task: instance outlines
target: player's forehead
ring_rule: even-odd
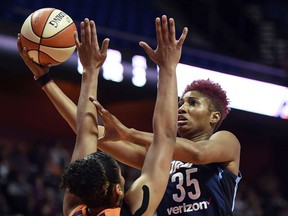
[[[192,90],[194,91],[187,91],[187,92],[183,94],[182,98],[180,100],[186,101],[187,100],[191,98],[198,99],[198,100],[203,99],[207,99],[207,97],[205,96],[206,95],[198,91]]]

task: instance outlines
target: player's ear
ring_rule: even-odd
[[[116,193],[120,196],[121,196],[125,193],[124,192],[122,189],[120,184],[116,184],[115,189]]]
[[[219,122],[221,118],[221,113],[218,111],[214,111],[211,113],[211,117],[210,120],[211,124],[215,124]]]

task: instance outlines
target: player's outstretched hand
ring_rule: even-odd
[[[155,20],[156,35],[157,41],[157,47],[154,51],[146,42],[141,41],[138,45],[142,46],[145,51],[151,60],[161,68],[165,67],[174,68],[176,67],[180,59],[182,50],[182,46],[185,40],[188,33],[188,28],[184,26],[181,36],[177,41],[176,37],[176,33],[175,22],[173,18],[168,19],[166,15],[163,15],[160,19],[158,16]]]
[[[27,49],[26,47],[22,47],[20,37],[20,33],[18,33],[17,41],[17,45],[19,53],[21,57],[24,61],[33,74],[34,75],[34,79],[37,79],[48,72],[49,71],[49,67],[47,66],[43,66],[36,63],[28,56]]]
[[[74,33],[74,37],[77,49],[81,64],[82,64],[84,69],[87,68],[93,67],[94,68],[100,68],[103,64],[106,58],[109,42],[109,38],[105,38],[102,43],[102,46],[98,41],[96,25],[94,21],[87,18],[86,18],[80,23],[81,35],[81,42],[80,40],[77,32]]]
[[[89,97],[90,101],[94,104],[100,117],[102,121],[102,123],[105,129],[104,135],[103,136],[99,138],[99,142],[110,141],[114,141],[125,140],[128,135],[128,133],[129,129],[124,125],[113,115],[107,110],[97,101],[92,97]]]

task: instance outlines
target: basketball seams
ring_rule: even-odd
[[[34,30],[32,22],[32,15],[34,14],[32,14],[28,16],[26,20],[25,20],[23,24],[20,32],[22,37],[26,39],[26,40],[31,42],[34,43],[39,44],[40,38],[39,34],[38,36],[37,34]]]
[[[46,26],[49,19],[51,15],[55,9],[56,8],[50,8],[53,10],[51,10],[49,15],[46,17],[45,24],[43,26],[41,34],[40,39],[38,50],[38,57],[40,65],[42,62],[41,59],[42,61],[41,55],[40,55],[42,51],[40,50],[42,42],[43,34],[45,29],[45,25]],[[48,55],[50,58],[52,57]]]
[[[71,23],[61,30],[52,35],[48,37],[42,37],[43,39],[47,39],[52,38],[58,34],[64,31],[70,27],[70,26],[74,24],[73,22]]]
[[[60,36],[61,38],[61,34],[64,33],[66,34],[68,32],[64,32],[68,29],[72,27],[70,26],[73,25],[75,29],[76,32],[77,30],[77,29],[74,22],[71,23],[64,28],[53,35],[49,37],[42,37],[41,40],[42,43],[40,43],[44,46],[46,46],[52,47],[49,43],[50,42],[49,39],[54,38],[56,38]],[[74,35],[73,37],[73,41],[70,43],[66,43],[62,45],[64,46],[58,46],[54,44],[53,47],[57,48],[70,48],[75,46]],[[72,31],[71,29],[70,31]],[[73,34],[72,32],[71,34]],[[69,45],[70,44],[72,45]]]
[[[49,19],[51,16],[54,10],[55,12],[55,9],[54,9],[52,10],[51,10],[49,15],[46,17],[45,24],[43,26],[41,34],[40,45],[41,43],[41,39],[43,38],[43,34],[48,21],[49,21]]]
[[[39,50],[38,55],[43,58],[38,58],[41,59],[45,60],[46,58],[50,58],[48,59],[52,60],[52,64],[55,65],[57,65],[63,62],[58,61],[52,57],[48,54],[44,52],[40,51]],[[43,62],[41,62],[39,63],[45,64],[44,60]]]
[[[67,46],[63,47],[59,46],[54,46],[42,44],[42,45],[39,46],[44,47],[48,47],[58,49],[64,49],[62,50],[67,49],[74,48],[75,47],[76,49],[76,45]]]
[[[33,18],[32,20],[33,14],[31,14],[28,18],[30,22],[29,22],[31,29],[35,36],[39,37],[39,44],[41,41],[41,37],[38,35],[37,34],[34,30],[33,25]],[[25,38],[29,40],[29,39],[25,37]]]
[[[28,38],[21,34],[21,38],[22,37],[26,40],[32,43],[38,44],[39,46],[39,44],[32,40]]]
[[[56,35],[66,30],[67,29],[72,25],[75,25],[74,22],[72,22],[60,31],[55,34]],[[77,29],[75,29],[75,32]],[[77,28],[75,27],[75,28]]]
[[[70,16],[64,12],[58,9],[54,8],[43,8],[33,12],[27,18],[27,22],[22,24],[20,39],[23,47],[26,46],[30,58],[37,63],[41,65],[48,65],[52,66],[60,64],[67,60],[73,53],[76,48],[74,37],[74,31],[78,31],[75,24]],[[61,21],[61,16],[66,19]],[[66,20],[68,16],[70,20]],[[60,26],[56,28],[59,23]],[[55,19],[53,15],[55,15]],[[54,30],[53,25],[55,28]]]

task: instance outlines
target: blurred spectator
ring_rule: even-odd
[[[274,173],[265,173],[265,175],[264,176],[260,176],[257,184],[258,188],[258,193],[261,198],[261,206],[263,210],[263,216],[281,215],[280,214],[282,210],[283,213],[283,210],[288,207],[287,206],[288,202],[287,201],[284,197],[282,193],[285,187],[281,185],[279,181]]]
[[[263,214],[262,210],[261,205],[260,197],[259,197],[254,189],[250,187],[245,184],[244,180],[241,184],[238,189],[238,193],[236,198],[234,212],[234,216],[262,216]]]
[[[28,184],[27,180],[25,175],[24,175],[20,172],[12,172],[8,182],[6,191],[7,193],[7,201],[10,208],[11,213],[16,215],[18,214],[29,215],[29,208],[30,204],[29,201],[29,197],[31,197],[31,185]]]

